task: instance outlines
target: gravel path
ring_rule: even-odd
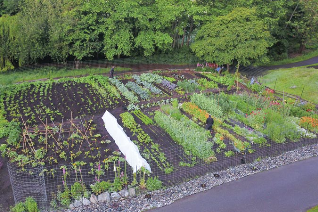
[[[318,150],[318,144],[300,148],[293,151],[288,152],[276,157],[270,157],[251,163],[229,168],[229,169],[216,173],[211,173],[193,180],[169,188],[148,193],[147,198],[145,194],[141,194],[134,198],[125,199],[115,202],[96,204],[71,210],[65,210],[68,211],[77,212],[88,211],[86,212],[95,211],[125,211],[129,212],[136,211],[143,211],[149,209],[165,206],[171,204],[177,200],[200,192],[208,190],[216,186],[229,182],[257,173],[275,168],[295,162],[317,156]],[[217,173],[220,177],[214,177]]]

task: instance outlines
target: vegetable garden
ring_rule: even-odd
[[[249,162],[262,157],[271,156],[303,145],[317,143],[318,123],[318,115],[313,104],[277,97],[273,91],[260,85],[250,85],[240,78],[238,83],[235,76],[228,74],[221,76],[214,73],[177,70],[173,71],[154,71],[136,75],[124,74],[112,79],[97,75],[71,79],[65,78],[53,81],[21,83],[1,88],[0,111],[0,149],[2,156],[7,158],[21,170],[26,170],[30,167],[43,167],[42,174],[46,176],[46,181],[54,182],[47,191],[52,208],[58,205],[68,206],[72,200],[82,195],[87,196],[92,192],[97,195],[105,191],[118,191],[127,186],[139,187],[140,191],[157,189],[164,185],[170,185],[195,177],[208,171],[216,171],[241,163]],[[134,174],[116,144],[105,128],[101,117],[106,110],[116,117],[126,133],[137,146],[143,158],[151,165],[152,173],[142,169]],[[209,114],[214,118],[213,132],[205,130],[205,121]]]

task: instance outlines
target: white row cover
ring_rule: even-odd
[[[149,165],[145,159],[140,155],[138,148],[130,139],[126,134],[123,129],[118,123],[116,118],[110,113],[107,110],[102,117],[106,129],[110,135],[115,141],[115,142],[119,148],[119,149],[125,156],[126,160],[133,169],[134,174],[137,171],[142,167],[144,167],[151,172],[151,169]]]

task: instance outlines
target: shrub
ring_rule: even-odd
[[[253,111],[248,115],[246,117],[248,122],[250,126],[259,131],[263,131],[264,121],[265,123],[265,112],[263,110],[259,110],[257,111]]]
[[[226,157],[230,157],[235,155],[236,154],[232,151],[227,151],[224,153]]]
[[[27,197],[25,201],[26,202],[21,202],[17,204],[9,210],[12,212],[37,212],[39,211],[37,203],[32,197]]]
[[[109,190],[112,186],[112,185],[109,181],[105,182],[107,181],[100,181],[102,182],[97,182],[94,184],[90,185],[91,188],[93,193],[97,195],[98,195],[104,192]]]
[[[70,191],[67,187],[64,192],[60,192],[60,190],[57,195],[57,198],[61,205],[65,206],[69,206],[71,202],[70,195]]]
[[[76,199],[80,199],[82,195],[83,195],[85,190],[85,186],[82,184],[78,182],[75,182],[71,187],[71,194],[72,198]]]
[[[303,104],[302,108],[307,111],[310,111],[315,110],[315,105],[311,103],[308,103],[304,105]]]
[[[112,184],[108,181],[103,181],[101,182],[100,183],[100,187],[102,191],[102,193],[109,190],[111,188]]]
[[[151,177],[147,179],[146,184],[146,188],[150,191],[152,191],[157,190],[162,188],[162,182],[156,177],[152,178],[154,177]]]
[[[36,212],[40,211],[38,209],[37,202],[31,197],[27,197],[25,203],[25,207],[28,212]]]
[[[21,202],[17,204],[9,210],[12,212],[25,212],[25,206],[23,202]]]

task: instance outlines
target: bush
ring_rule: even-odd
[[[76,199],[80,199],[83,194],[84,194],[85,190],[85,186],[82,184],[78,182],[75,182],[71,187],[71,194],[72,198]]]
[[[152,191],[157,190],[162,188],[162,182],[156,177],[152,178],[154,177],[149,177],[151,178],[148,178],[146,182],[146,186],[149,191]]]
[[[98,195],[104,192],[109,190],[112,186],[112,185],[109,181],[105,182],[106,181],[100,181],[102,182],[97,182],[94,184],[90,185],[91,188],[93,193],[96,195]]]
[[[235,155],[236,154],[232,151],[227,151],[224,153],[226,157],[230,157]]]
[[[57,197],[58,201],[62,204],[61,205],[65,206],[69,206],[71,202],[70,196],[70,192],[68,188],[63,192],[58,191],[60,192],[58,192]]]
[[[21,202],[17,204],[12,208],[9,210],[12,212],[25,212],[25,207],[23,202]]]
[[[27,197],[25,203],[25,207],[28,212],[36,212],[40,211],[38,209],[37,202],[31,197]]]
[[[25,201],[26,202],[21,202],[17,204],[12,208],[9,210],[12,212],[37,212],[39,211],[37,203],[32,197],[27,197]]]

